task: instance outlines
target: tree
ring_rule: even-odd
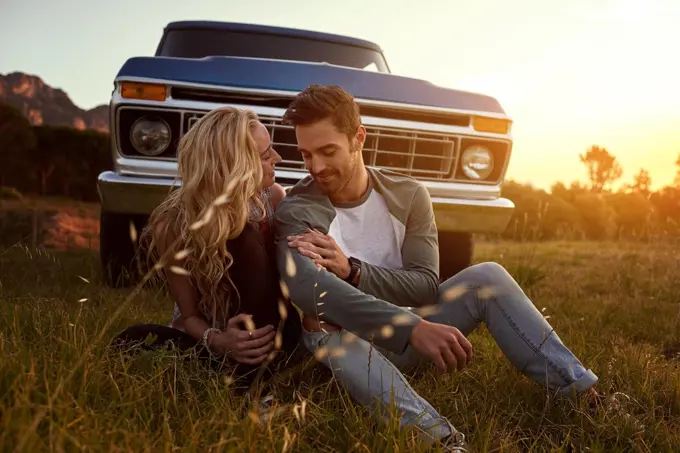
[[[98,195],[96,187],[97,175],[109,166],[110,159],[110,139],[109,135],[90,130],[81,131],[67,126],[36,126],[34,129],[38,144],[30,154],[30,161],[38,183],[37,190],[41,195],[57,195],[84,200],[98,200]]]
[[[668,233],[675,234],[680,233],[680,187],[667,186],[662,189],[653,193],[650,200],[654,207],[655,211],[662,226]]]
[[[70,149],[62,151],[70,165],[65,170],[58,169],[69,176],[61,180],[63,195],[79,199],[88,200],[99,200],[96,187],[97,175],[108,168],[111,157],[110,135],[91,130],[80,131],[72,129],[61,138],[62,142],[69,144]]]
[[[63,158],[57,149],[58,142],[54,132],[54,128],[47,126],[35,126],[34,130],[37,140],[37,145],[32,151],[30,158],[33,169],[37,176],[39,187],[38,193],[43,196],[48,195],[48,187],[50,179],[57,167],[57,162]]]
[[[26,159],[27,155],[36,145],[36,139],[29,121],[14,107],[6,104],[0,103],[0,186],[7,185],[15,186],[25,178],[30,170],[26,164]]]
[[[607,186],[611,184],[622,176],[622,169],[616,158],[605,149],[593,144],[585,154],[579,154],[580,161],[586,165],[588,171],[588,175],[591,185],[591,190],[598,193],[602,192]]]
[[[615,220],[618,237],[632,237],[641,238],[648,237],[654,230],[657,224],[654,206],[650,200],[650,196],[641,191],[632,190],[628,193],[622,192],[613,193],[605,195],[605,200],[607,204],[615,213]]]
[[[674,184],[676,187],[680,187],[680,153],[679,153],[677,158],[675,164],[677,168],[676,170],[676,174]]]
[[[577,181],[571,181],[569,188],[562,182],[557,182],[552,185],[550,190],[551,194],[564,200],[572,204],[577,196],[589,192],[587,186],[583,185]]]
[[[651,193],[651,177],[649,173],[646,169],[640,169],[638,173],[634,177],[633,183],[627,186],[627,189],[631,192],[636,194],[640,194],[648,198]]]
[[[580,229],[585,234],[585,238],[593,240],[604,240],[611,239],[614,235],[617,229],[615,212],[607,203],[602,194],[589,192],[576,195],[573,204],[580,217],[579,222]]]

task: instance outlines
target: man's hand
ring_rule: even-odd
[[[348,259],[332,237],[315,230],[308,229],[305,234],[293,236],[288,236],[289,246],[298,249],[299,253],[312,259],[315,264],[324,268],[344,280],[349,276],[351,269]]]
[[[471,344],[459,330],[451,326],[429,322],[423,319],[416,324],[412,330],[410,341],[411,345],[422,354],[433,360],[438,369],[443,372],[455,369],[462,370],[466,365],[472,361],[473,355],[473,349]]]

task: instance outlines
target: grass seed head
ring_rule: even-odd
[[[129,223],[129,236],[131,240],[131,241],[134,245],[137,241],[138,237],[137,230],[133,222],[131,220]]]
[[[244,323],[248,331],[252,331],[256,330],[256,327],[252,319],[252,317],[248,316],[247,318],[246,316]]]
[[[314,354],[316,360],[320,361],[324,359],[328,354],[328,348],[324,346],[320,346],[322,347],[317,348]]]
[[[403,313],[401,314],[395,315],[392,320],[392,325],[397,326],[407,325],[411,322],[411,318],[408,313]]]
[[[282,278],[281,280],[280,278],[279,282],[282,295],[285,299],[290,299],[290,293],[287,285]]]
[[[394,328],[393,326],[388,324],[389,325],[384,325],[381,329],[381,336],[386,339],[391,338],[394,334]]]
[[[286,275],[291,278],[295,277],[296,273],[296,266],[291,253],[290,250],[286,250],[286,265],[285,267]]]
[[[488,299],[493,297],[496,293],[495,288],[492,286],[485,286],[487,287],[480,288],[478,291],[478,298],[481,299]]]
[[[424,306],[417,309],[417,314],[421,317],[426,317],[434,315],[438,313],[440,308],[436,305],[426,305],[428,306]]]
[[[466,284],[458,284],[444,291],[442,295],[444,302],[450,302],[456,299],[466,292]]]
[[[171,266],[170,269],[170,271],[178,275],[189,276],[190,274],[190,272],[183,268],[178,266]]]
[[[179,251],[174,255],[174,259],[178,261],[184,260],[190,253],[190,249],[186,249]]]
[[[286,307],[284,303],[280,298],[278,301],[278,308],[279,314],[282,320],[288,319],[287,318],[288,312]]]

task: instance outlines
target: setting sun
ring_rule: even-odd
[[[546,188],[555,180],[585,179],[576,155],[592,144],[604,145],[624,163],[624,181],[641,167],[650,169],[655,187],[670,183],[674,176],[673,161],[680,148],[680,135],[677,131],[680,123],[680,92],[677,88],[680,68],[673,60],[670,50],[680,39],[680,34],[676,26],[680,11],[680,4],[627,0],[591,3],[575,2],[555,10],[554,15],[546,16],[547,5],[540,6],[533,16],[525,15],[526,27],[518,27],[510,34],[504,24],[505,14],[490,15],[485,21],[489,26],[500,26],[499,33],[508,32],[507,38],[479,36],[469,44],[476,52],[467,59],[474,64],[465,71],[473,74],[458,76],[465,68],[452,63],[443,64],[447,71],[418,69],[418,73],[432,78],[444,86],[491,94],[497,97],[514,120],[515,150],[514,159],[508,176]],[[476,67],[491,54],[498,60],[497,69],[485,71]],[[538,163],[547,153],[560,167],[549,168]],[[450,6],[449,13],[454,14],[456,8]]]

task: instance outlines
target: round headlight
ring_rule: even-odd
[[[463,152],[461,159],[461,167],[464,173],[469,179],[480,180],[486,179],[490,175],[494,168],[493,155],[488,149],[482,146],[475,145],[468,148]]]
[[[131,129],[130,136],[131,141],[136,150],[147,156],[156,156],[164,152],[170,144],[171,138],[171,133],[170,128],[164,120],[160,119],[150,119],[146,117],[141,117],[135,121]]]

